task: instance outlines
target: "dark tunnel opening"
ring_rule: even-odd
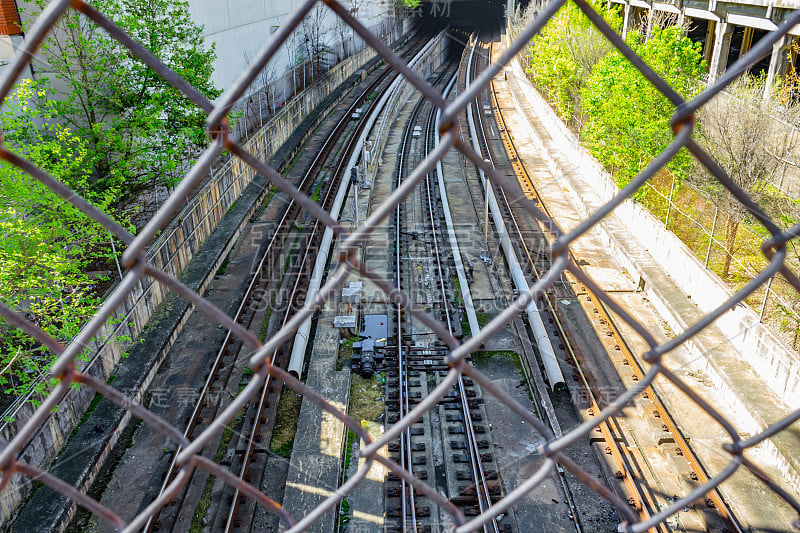
[[[452,36],[453,45],[452,50],[460,52],[466,40],[472,32],[498,34],[505,28],[506,0],[437,0],[435,1],[424,1],[411,11],[412,20],[419,30],[426,32],[435,33],[447,28]]]

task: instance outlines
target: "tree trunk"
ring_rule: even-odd
[[[734,251],[738,229],[740,222],[732,217],[729,217],[726,225],[725,236],[725,259],[723,269],[722,278],[726,279],[729,274]]]

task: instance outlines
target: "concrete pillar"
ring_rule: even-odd
[[[772,89],[777,77],[781,75],[785,68],[786,61],[785,48],[789,42],[788,36],[784,35],[773,46],[771,57],[766,79],[764,98],[766,99],[771,96]]]
[[[719,21],[717,25],[715,33],[714,45],[709,73],[709,83],[713,83],[717,78],[723,74],[726,68],[730,47],[732,32],[734,26],[724,21]]]
[[[709,19],[707,27],[706,39],[704,45],[703,55],[703,59],[710,65],[714,43],[714,39],[716,26],[716,21],[710,20]]]
[[[622,31],[622,37],[625,38],[627,37],[628,28],[630,19],[631,7],[627,2],[624,7],[624,15]]]

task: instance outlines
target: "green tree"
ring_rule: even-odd
[[[118,203],[130,199],[143,189],[158,184],[173,186],[206,142],[204,132],[204,113],[156,73],[132,56],[128,50],[79,13],[69,11],[42,47],[41,56],[45,63],[36,82],[38,90],[44,90],[53,102],[51,120],[60,120],[78,136],[87,139],[85,162],[91,170],[89,185],[95,191],[116,190],[120,195]],[[210,81],[215,54],[213,46],[207,49],[201,36],[202,28],[191,22],[187,2],[171,0],[95,0],[92,5],[101,11],[168,66],[209,98],[215,98],[220,94]],[[40,9],[46,4],[45,0],[35,0]]]
[[[674,111],[674,106],[617,50],[607,55],[596,65],[581,94],[584,108],[588,117],[584,125],[583,136],[588,147],[609,170],[613,172],[619,185],[624,186],[660,152],[672,141],[673,135],[668,122]],[[701,45],[693,43],[686,35],[683,28],[674,26],[665,29],[654,28],[650,39],[642,43],[640,34],[633,32],[629,33],[628,42],[637,54],[683,97],[690,98],[700,90],[697,81],[704,71]],[[691,158],[687,151],[683,150],[667,165],[679,177],[685,176],[691,165]]]
[[[575,118],[580,118],[580,98],[582,89],[596,65],[613,47],[573,2],[567,2],[530,43],[530,63],[527,70],[531,80],[546,96],[563,120],[568,123]],[[616,8],[608,9],[605,2],[591,1],[592,7],[597,11],[617,30],[621,27],[622,22]],[[539,3],[533,1],[528,8],[529,13],[540,8]],[[523,20],[533,18],[527,13],[519,18]]]
[[[53,337],[63,342],[68,342],[97,307],[98,299],[93,284],[103,279],[90,280],[85,272],[92,263],[107,264],[111,258],[108,251],[110,234],[26,173],[6,163],[0,164],[0,298],[5,304],[23,314]],[[114,196],[114,191],[93,192],[89,184],[90,176],[85,161],[88,153],[86,141],[61,125],[43,121],[52,111],[53,104],[46,101],[44,93],[35,89],[33,82],[25,80],[9,100],[0,118],[6,147],[30,160],[101,208],[107,208]],[[24,333],[0,320],[0,391],[9,395],[25,391],[28,385],[49,363],[53,356]]]

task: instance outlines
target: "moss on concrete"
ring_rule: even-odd
[[[270,445],[270,451],[285,458],[290,457],[297,429],[297,423],[303,398],[288,387],[284,387],[279,402],[277,416]]]

